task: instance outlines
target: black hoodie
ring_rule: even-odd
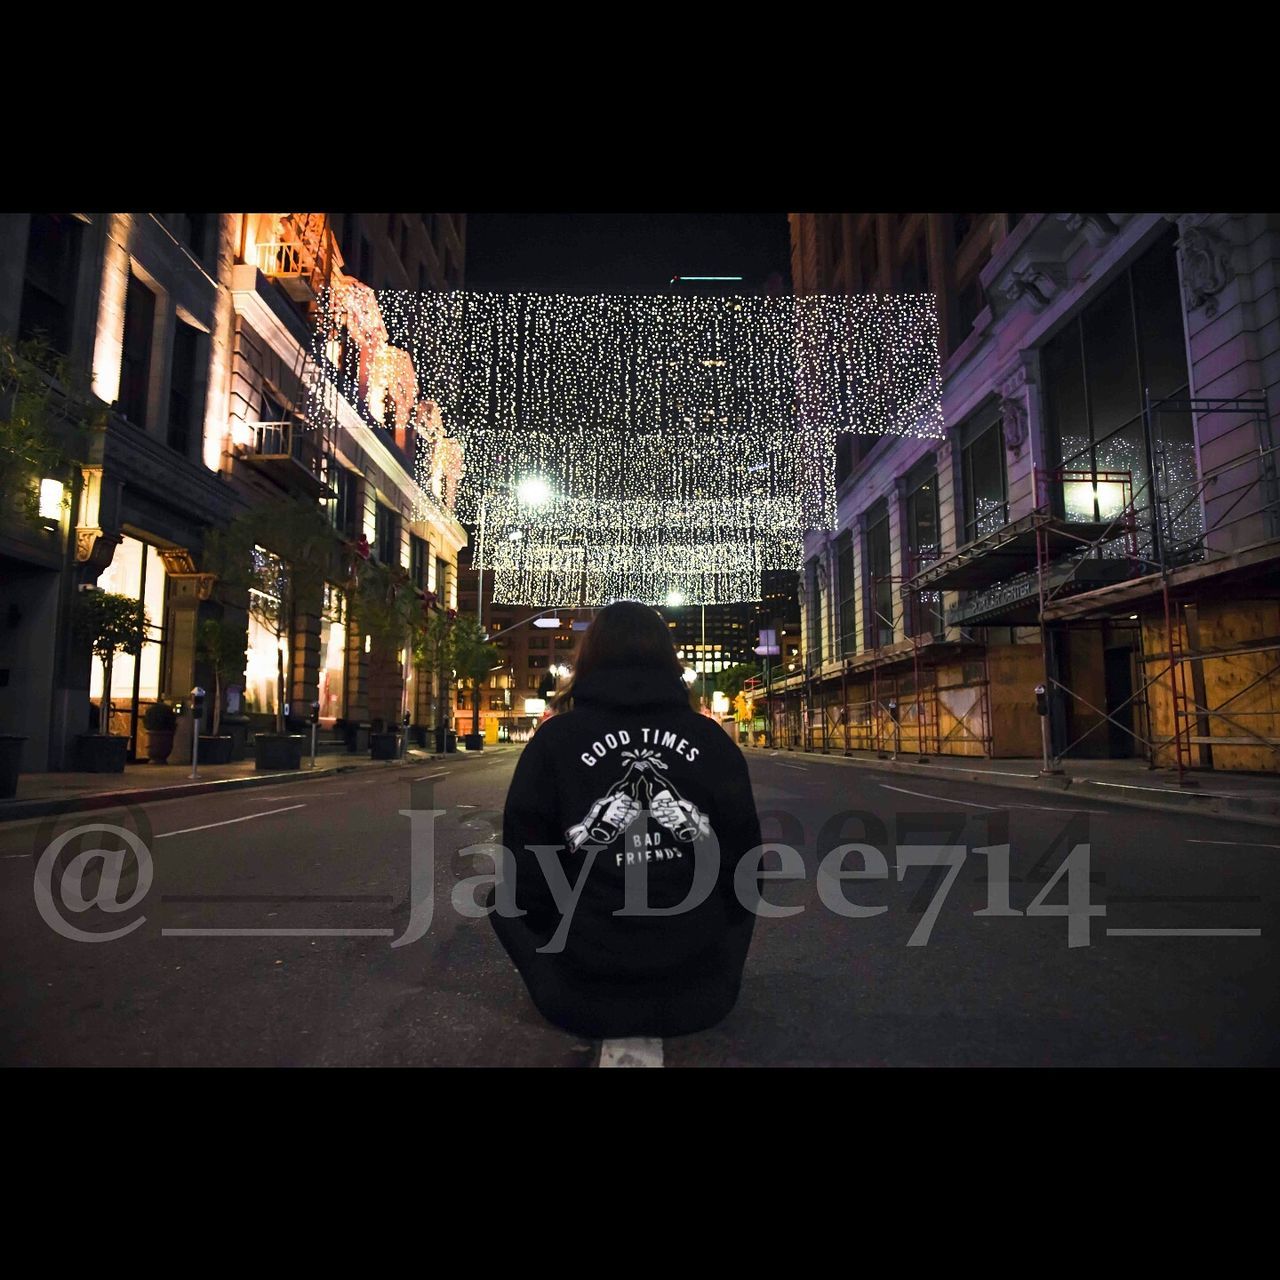
[[[522,922],[541,940],[553,937],[562,919],[530,845],[554,845],[569,886],[577,885],[587,858],[593,859],[571,916],[563,951],[546,958],[569,973],[635,990],[637,984],[680,985],[719,980],[737,984],[755,917],[735,895],[734,872],[742,856],[760,844],[760,829],[745,758],[719,723],[692,710],[684,681],[667,673],[642,669],[607,669],[574,681],[573,708],[543,722],[525,747],[513,775],[504,812],[503,843],[515,859],[516,905],[527,913]],[[694,908],[665,916],[614,915],[623,906],[626,877],[647,876],[648,908],[673,908],[689,897],[697,858],[714,868],[714,885]]]

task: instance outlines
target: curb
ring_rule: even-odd
[[[368,766],[353,763],[324,769],[255,774],[239,777],[132,789],[119,791],[90,793],[78,796],[0,802],[0,824],[31,818],[117,807],[216,792],[237,790],[289,782],[303,782],[362,771]],[[391,768],[402,768],[450,758],[435,754],[412,759],[381,762]]]
[[[774,753],[778,755],[919,778],[938,776],[946,780],[1033,791],[1066,794],[1116,806],[1179,814],[1191,813],[1201,816],[1215,816],[1255,825],[1280,829],[1280,801],[1273,799],[1261,800],[1218,793],[1174,792],[1132,784],[1104,782],[1084,777],[1043,778],[1038,775],[973,770],[930,762],[925,764],[781,749],[750,747],[749,753],[768,757]],[[1120,794],[1116,792],[1137,792],[1145,794]]]

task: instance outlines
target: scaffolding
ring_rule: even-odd
[[[1124,734],[1155,769],[1167,759],[1184,783],[1191,768],[1215,768],[1215,749],[1253,749],[1280,763],[1280,699],[1274,690],[1280,673],[1280,499],[1265,397],[1153,399],[1146,394],[1142,412],[1152,456],[1136,481],[1133,471],[1067,468],[1033,471],[1034,510],[943,557],[915,553],[906,574],[869,577],[871,648],[780,681],[777,746],[895,755],[994,754],[996,736],[989,626],[1036,629],[1052,727],[1043,767],[1053,770],[1094,733]],[[1072,632],[1094,627],[1135,632],[1133,691],[1113,703],[1109,693],[1093,697],[1062,666]],[[1275,604],[1261,635],[1231,636],[1230,617],[1211,628],[1228,633],[1209,639],[1200,610],[1214,587],[1228,590],[1224,610],[1245,590]],[[1164,422],[1175,413],[1219,427],[1210,440],[1197,433],[1195,474],[1185,481],[1176,476]],[[972,593],[940,616],[941,591],[955,589]],[[1105,640],[1099,640],[1100,667],[1092,674],[1108,680]],[[962,689],[970,705],[947,709],[947,698]],[[939,680],[941,672],[961,665],[961,681]],[[1082,732],[1068,731],[1077,714],[1090,720]],[[890,586],[886,614],[881,584]],[[773,715],[775,689],[769,689],[769,715]],[[1034,648],[1014,642],[1005,652]]]

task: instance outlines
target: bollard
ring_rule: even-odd
[[[320,703],[314,700],[311,704],[310,724],[311,722],[311,767],[314,771],[316,767],[316,741]]]
[[[401,750],[400,755],[402,760],[407,758],[407,748],[408,730],[411,718],[409,712],[405,711],[403,715],[402,722]]]
[[[198,756],[199,730],[202,719],[205,691],[200,685],[192,688],[190,695],[191,703],[192,761],[191,779],[198,779]]]

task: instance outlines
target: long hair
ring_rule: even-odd
[[[683,673],[668,626],[654,608],[634,601],[618,601],[607,606],[598,613],[584,634],[576,657],[573,676],[552,702],[556,711],[568,710],[572,705],[574,688],[578,681],[594,671],[606,669],[646,669],[669,673],[674,679],[682,679]]]

